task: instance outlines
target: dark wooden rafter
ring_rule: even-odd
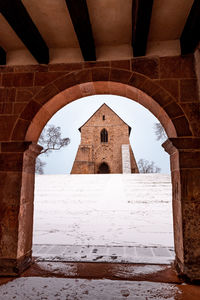
[[[46,44],[37,28],[30,17],[28,13],[21,0],[0,0],[0,11],[15,32],[31,53],[39,63],[44,64],[49,64],[49,50]]]
[[[6,52],[1,46],[0,48],[0,65],[5,65],[6,63]]]
[[[70,15],[79,43],[82,53],[83,57],[85,61],[94,61],[96,60],[96,56],[95,45],[92,31],[92,27],[90,21],[88,9],[87,5],[86,0],[65,0],[66,2],[67,7],[69,11]]]
[[[193,53],[196,48],[197,47],[200,40],[200,2],[199,0],[195,0],[191,9],[186,23],[184,28],[180,39],[181,47],[181,51],[182,55],[186,54]]]
[[[132,3],[132,42],[133,52],[134,56],[143,56],[146,54],[146,50],[148,37],[151,18],[152,13],[153,1],[154,0],[133,0]]]

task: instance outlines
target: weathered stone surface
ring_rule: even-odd
[[[176,129],[177,133],[177,134],[179,137],[184,136],[192,136],[192,133],[190,129],[188,120],[184,117],[186,116],[181,116],[183,117],[179,117],[173,120],[173,123]]]
[[[23,110],[24,110],[26,106],[26,102],[16,102],[18,103],[13,103],[14,106],[13,111],[14,114],[17,115],[21,114]]]
[[[178,102],[179,98],[179,81],[176,79],[163,79],[161,80],[156,80],[155,82],[160,85],[168,91],[171,95],[175,97]]]
[[[111,69],[110,77],[110,81],[118,82],[123,83],[128,83],[132,75],[133,74],[129,71],[122,70],[116,69]]]
[[[200,151],[198,152],[186,152],[182,151],[180,154],[180,162],[181,168],[200,168]]]
[[[131,61],[129,60],[123,60],[119,61],[111,61],[111,67],[113,68],[122,69],[131,70]]]
[[[13,108],[13,104],[11,103],[0,103],[0,114],[12,114]]]
[[[92,73],[90,69],[86,70],[82,70],[75,72],[75,76],[76,84],[88,82],[91,82],[92,80]]]
[[[96,68],[92,70],[92,80],[95,81],[108,81],[110,76],[110,69],[108,68]]]
[[[33,84],[34,74],[32,73],[4,73],[2,77],[2,86],[9,87],[32,86]]]
[[[199,189],[200,181],[200,138],[173,138],[164,143],[165,150],[169,152],[171,157],[173,195],[173,207],[174,229],[175,238],[176,260],[177,270],[192,280],[195,279],[200,279],[200,246],[199,242],[200,238],[200,224],[199,220],[200,208],[199,204],[200,202],[200,193]]]
[[[80,128],[81,132],[81,143],[79,147],[71,173],[74,174],[89,174],[93,173],[94,174],[104,172],[100,169],[102,165],[107,166],[106,172],[111,173],[122,173],[122,152],[121,148],[124,144],[128,147],[129,155],[129,163],[130,173],[138,173],[138,169],[136,163],[132,150],[129,143],[129,128],[127,124],[104,103],[87,122]],[[102,130],[106,130],[108,136],[102,137]]]
[[[10,88],[0,88],[0,102],[13,102],[15,101],[16,89],[12,87]]]
[[[22,119],[18,119],[12,134],[11,140],[16,141],[16,140],[19,141],[23,141],[27,130],[30,124],[30,121]]]
[[[135,72],[141,73],[153,79],[155,79],[159,78],[159,58],[157,57],[145,57],[143,58],[133,58],[132,61],[132,70]]]
[[[99,67],[97,68],[104,67],[110,67],[110,61],[93,61],[91,62],[86,62],[83,64],[83,68],[87,68],[86,69],[90,68],[94,68]]]
[[[165,57],[161,57],[160,60],[160,78],[167,78],[165,79],[172,78],[194,78],[196,77],[195,73],[194,64],[194,60],[193,55],[187,55],[189,56],[185,56]]]
[[[180,80],[180,101],[185,102],[198,102],[198,96],[197,83],[196,79],[183,79],[185,80]]]
[[[164,107],[165,110],[170,118],[174,118],[183,116],[184,114],[184,113],[180,106],[177,104],[173,102],[169,104]]]
[[[3,171],[5,172],[0,172],[0,180],[1,200],[1,205],[5,204],[10,205],[16,206],[16,201],[19,197],[21,189],[21,180],[22,176],[21,172],[7,172]]]
[[[13,71],[17,73],[20,72],[24,73],[25,72],[47,72],[48,70],[48,66],[44,65],[17,65],[19,66],[14,66],[13,69]]]
[[[115,82],[109,82],[109,91],[110,91],[109,93],[113,95],[124,96],[126,95],[126,86],[124,84]]]
[[[21,114],[21,116],[20,114],[21,119],[28,120],[32,120],[35,115],[39,110],[41,107],[41,105],[35,101],[31,101],[25,108]]]
[[[0,259],[0,276],[18,276],[32,264],[32,253],[30,252],[25,255],[25,256],[18,259],[6,258]]]
[[[0,272],[1,275],[13,275],[13,270],[19,270],[14,272],[17,273],[23,271],[30,263],[32,240],[33,214],[34,183],[35,159],[42,147],[35,145],[29,143],[31,142],[21,143],[13,142],[15,143],[4,143],[1,145],[0,162],[0,178],[1,194],[0,217],[0,261],[3,256],[4,258],[1,265]]]
[[[19,218],[19,223],[18,238],[18,242],[17,257],[20,257],[18,258],[25,256],[27,253],[31,253],[32,245],[32,241],[33,221],[33,199],[32,200],[32,201],[28,203],[24,203],[20,205]],[[33,193],[32,192],[32,197],[33,197]]]
[[[165,91],[165,90],[160,88],[160,89],[157,90],[153,95],[153,100],[154,98],[159,105],[160,103],[160,107],[161,105],[162,107],[167,105],[168,104],[173,101],[173,100],[172,96]]]
[[[1,115],[0,118],[0,141],[5,141],[9,140],[12,132],[12,130],[16,121],[17,117],[18,116],[6,115]]]
[[[34,100],[38,102],[39,103],[43,104],[45,103],[58,93],[59,90],[58,89],[54,84],[50,84],[44,88],[38,93],[35,95]],[[30,100],[31,102],[31,99]]]
[[[21,153],[0,153],[0,171],[20,171],[22,170],[23,156]]]
[[[28,148],[31,143],[32,142],[5,142],[1,143],[0,147],[1,151],[0,152],[23,152],[28,149]]]
[[[71,74],[68,74],[54,81],[54,86],[56,87],[58,91],[62,91],[73,86],[77,84],[76,80],[75,75],[70,73]]]
[[[133,72],[129,81],[128,84],[139,89],[144,86],[144,83],[146,83],[147,77],[144,76],[144,75]]]
[[[200,121],[200,103],[182,103],[181,106],[190,123],[193,133],[195,136],[200,137],[200,125],[199,127]]]
[[[46,86],[44,85],[48,84],[58,78],[66,74],[64,73],[66,72],[36,72],[35,77],[34,85],[37,86]]]
[[[76,70],[82,69],[83,65],[82,63],[71,63],[63,64],[65,63],[61,63],[59,64],[49,64],[48,69],[50,71],[59,71],[70,72]]]
[[[154,95],[161,90],[158,84],[155,82],[149,79],[148,79],[144,81],[143,80],[143,85],[139,88],[143,91],[154,98]]]
[[[16,93],[16,102],[27,102],[31,101],[32,97],[41,90],[41,87],[27,87],[25,88],[17,88]]]

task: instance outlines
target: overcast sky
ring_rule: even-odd
[[[85,123],[90,116],[104,103],[105,103],[119,115],[132,129],[130,137],[130,142],[137,162],[141,158],[143,158],[155,162],[157,166],[161,168],[161,173],[170,173],[169,156],[164,150],[161,145],[163,141],[157,141],[156,138],[153,127],[158,120],[149,111],[139,104],[133,101],[123,97],[110,95],[97,95],[83,98],[75,101],[67,105],[55,114],[47,124],[53,124],[61,127],[62,137],[69,137],[71,141],[69,145],[58,152],[51,153],[48,157],[40,156],[47,164],[45,167],[45,174],[61,174],[70,173],[80,141],[80,133],[78,128]]]

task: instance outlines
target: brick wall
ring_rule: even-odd
[[[78,84],[80,85],[80,93],[77,93],[76,98],[86,96],[91,93],[91,85],[86,85],[81,89],[81,84],[87,82],[106,81],[124,83],[142,90],[152,97],[166,112],[173,121],[179,135],[182,136],[200,135],[199,122],[199,102],[197,84],[197,80],[195,72],[193,55],[182,57],[168,57],[136,58],[131,60],[99,62],[89,63],[62,64],[45,66],[40,65],[32,66],[10,66],[0,67],[0,141],[17,140],[24,140],[27,129],[35,115],[42,107],[49,100],[63,90]],[[125,94],[119,84],[118,95]],[[112,93],[112,89],[108,91],[105,86],[105,93]],[[98,89],[92,93],[99,93]]]

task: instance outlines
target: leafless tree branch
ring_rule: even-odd
[[[43,149],[40,154],[44,154],[48,156],[53,150],[57,151],[66,146],[70,143],[70,139],[68,138],[62,138],[61,135],[61,129],[59,126],[57,127],[54,125],[50,125],[43,129],[38,142],[43,148]],[[36,161],[36,173],[43,174],[43,167],[47,164],[43,162],[42,162],[40,158],[38,157]]]

